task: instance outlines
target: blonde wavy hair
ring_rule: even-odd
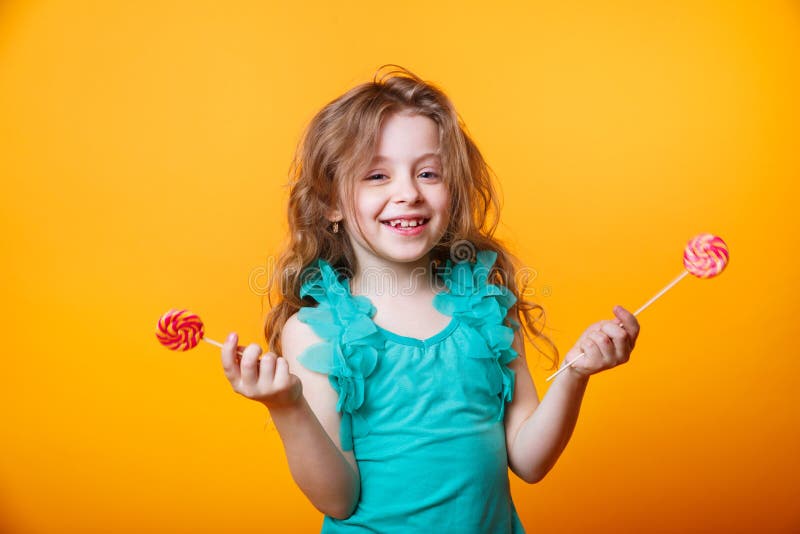
[[[333,233],[327,216],[335,206],[349,214],[355,212],[353,189],[356,181],[365,170],[376,149],[383,120],[392,113],[401,112],[425,116],[437,123],[443,178],[449,189],[451,201],[449,224],[441,240],[430,253],[434,273],[448,258],[454,261],[475,261],[475,250],[490,250],[497,253],[497,259],[489,275],[489,282],[507,287],[518,300],[508,316],[515,316],[529,342],[556,367],[558,363],[558,350],[549,338],[543,334],[545,315],[543,306],[526,299],[526,286],[518,287],[517,277],[521,264],[493,235],[499,222],[500,205],[493,182],[493,173],[467,132],[466,127],[448,97],[434,84],[424,81],[403,67],[390,64],[379,67],[371,82],[356,86],[323,107],[310,121],[299,143],[289,171],[288,235],[268,282],[269,311],[265,319],[264,334],[271,351],[282,353],[281,331],[288,318],[303,306],[315,305],[313,300],[299,298],[303,271],[318,258],[328,261],[337,272],[356,273],[357,269],[355,254],[345,232]]]

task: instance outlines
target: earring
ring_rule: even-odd
[[[338,221],[334,221],[332,230],[334,234],[338,233]]]

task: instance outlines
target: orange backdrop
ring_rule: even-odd
[[[565,353],[586,325],[610,315],[614,303],[635,309],[681,271],[682,246],[696,232],[715,232],[727,240],[733,258],[725,275],[709,281],[687,278],[640,316],[644,331],[630,364],[592,378],[575,436],[558,464],[543,482],[530,486],[512,476],[512,492],[523,521],[530,532],[796,532],[800,527],[798,496],[800,412],[797,407],[798,225],[794,212],[800,173],[800,5],[795,1],[568,2],[462,3],[356,1],[334,8],[326,2],[87,2],[7,0],[0,5],[0,173],[2,177],[3,369],[0,375],[0,531],[14,533],[79,532],[318,532],[321,516],[293,484],[278,436],[262,406],[235,395],[222,374],[218,350],[206,344],[188,353],[172,353],[158,345],[152,332],[158,316],[171,307],[186,307],[201,315],[212,339],[236,329],[243,340],[261,341],[263,281],[285,230],[286,172],[302,128],[322,105],[387,63],[400,63],[445,88],[501,181],[506,205],[499,233],[535,274],[532,285],[548,313],[551,334]],[[548,372],[541,362],[532,371],[541,395]]]

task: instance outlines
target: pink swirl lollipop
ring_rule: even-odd
[[[217,341],[204,337],[204,327],[200,317],[186,310],[177,310],[173,309],[161,316],[156,326],[156,336],[161,344],[172,350],[181,351],[186,351],[195,347],[201,340],[221,348],[224,346]],[[242,355],[242,349],[236,348],[237,355]]]
[[[688,242],[684,251],[683,262],[687,271],[693,275],[702,278],[710,278],[718,275],[724,270],[728,262],[729,254],[727,244],[719,237],[708,233],[704,233],[695,237]]]
[[[172,350],[176,350],[185,351],[195,347],[204,336],[204,330],[202,321],[197,315],[192,313],[187,310],[177,310],[173,309],[162,315],[156,326],[156,336],[161,344]]]
[[[696,236],[690,240],[684,250],[683,261],[685,269],[682,273],[642,306],[632,314],[636,316],[649,306],[686,276],[690,274],[700,278],[710,278],[718,275],[724,270],[728,262],[729,256],[728,248],[725,242],[719,237],[709,233],[704,233]],[[545,380],[549,381],[570,367],[577,361],[586,355],[582,353]]]

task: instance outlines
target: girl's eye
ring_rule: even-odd
[[[432,171],[426,171],[419,174],[420,178],[433,179],[438,178],[438,174]],[[366,180],[371,181],[376,181],[381,180],[387,178],[387,176],[383,174],[378,173],[367,176]]]

